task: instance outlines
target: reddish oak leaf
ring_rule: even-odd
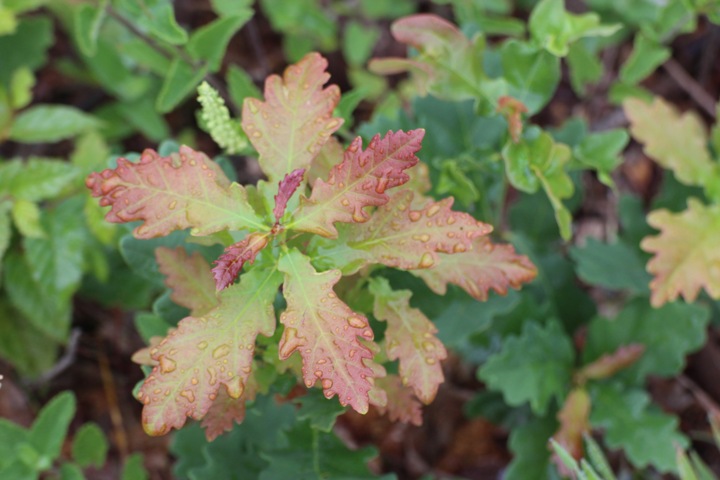
[[[314,183],[310,198],[302,197],[300,206],[288,228],[316,233],[323,236],[335,238],[338,233],[334,226],[334,222],[357,223],[366,222],[371,216],[363,209],[367,207],[383,205],[389,200],[386,190],[406,183],[410,177],[403,171],[419,163],[415,153],[420,150],[425,130],[419,129],[406,132],[389,132],[381,139],[378,134],[373,138],[365,151],[361,149],[362,141],[360,137],[356,138],[345,152],[343,161],[331,170],[327,181],[319,179]]]
[[[375,211],[370,221],[363,225],[354,225],[350,227],[343,255],[347,263],[354,262],[356,271],[360,266],[370,263],[379,263],[400,269],[427,269],[438,263],[438,252],[451,253],[465,252],[471,249],[475,238],[487,234],[492,230],[491,226],[478,221],[467,213],[451,211],[454,198],[450,197],[439,201],[423,201],[424,205],[418,209],[413,209],[415,194],[409,190],[403,190],[393,195],[388,203]]]
[[[387,393],[387,405],[384,407],[377,407],[381,414],[387,414],[391,421],[399,421],[405,423],[410,423],[419,426],[422,424],[422,405],[414,394],[412,389],[404,385],[398,375],[388,375],[385,377],[376,379],[376,385]]]
[[[225,389],[219,389],[216,398],[202,420],[201,425],[205,430],[207,440],[212,441],[223,433],[231,431],[236,423],[240,423],[244,420],[246,411],[246,402],[254,399],[257,392],[257,384],[254,380],[254,376],[250,375],[247,380],[243,394],[239,398],[234,398],[229,395]]]
[[[418,14],[405,17],[394,22],[391,27],[392,34],[397,41],[414,47],[419,50],[432,50],[446,47],[448,45],[456,45],[467,43],[467,39],[455,25],[448,21],[436,15],[430,14]]]
[[[409,300],[412,294],[409,290],[393,291],[386,279],[379,277],[371,279],[370,290],[374,297],[373,313],[377,319],[388,322],[385,336],[387,357],[391,360],[399,360],[399,372],[403,384],[411,387],[419,399],[428,404],[434,399],[438,388],[444,379],[440,361],[448,357],[445,347],[435,336],[437,330],[434,325],[420,310],[410,307]]]
[[[175,230],[192,227],[192,235],[206,235],[226,229],[240,230],[246,228],[269,230],[248,204],[245,190],[239,184],[230,182],[219,167],[204,154],[182,145],[179,152],[163,157],[153,150],[145,150],[137,164],[123,158],[119,158],[117,168],[90,174],[85,183],[92,191],[92,195],[100,198],[100,205],[112,207],[105,217],[109,222],[120,223],[141,220],[145,222],[134,230],[135,236],[139,238],[151,238],[166,235]]]
[[[691,197],[688,201],[688,209],[683,212],[675,214],[663,209],[651,212],[647,218],[649,224],[660,231],[660,235],[645,237],[641,243],[642,249],[655,255],[647,264],[647,271],[655,276],[650,284],[652,306],[658,307],[669,301],[673,301],[681,294],[687,302],[693,302],[702,288],[714,299],[720,298],[720,251],[717,240],[720,236],[720,206],[714,205],[706,206]]]
[[[575,388],[567,397],[565,403],[557,416],[560,423],[560,428],[552,438],[559,444],[578,461],[583,458],[584,454],[583,445],[583,434],[590,431],[589,417],[591,406],[591,400],[589,395],[584,388]],[[555,455],[553,455],[553,461],[564,476],[572,477],[572,472],[569,472],[562,461]]]
[[[212,271],[215,281],[215,286],[217,290],[222,290],[232,284],[242,269],[245,263],[253,263],[257,255],[268,243],[268,233],[251,233],[241,241],[227,247],[222,255],[214,262],[215,266]]]
[[[340,271],[336,270],[317,273],[308,258],[294,248],[280,258],[278,269],[285,274],[283,290],[287,303],[287,310],[279,317],[285,328],[279,347],[279,357],[284,360],[297,350],[303,359],[302,373],[305,383],[309,388],[319,381],[327,399],[337,394],[342,405],[349,405],[359,413],[366,413],[369,405],[369,395],[374,386],[374,378],[381,370],[372,360],[372,351],[360,342],[358,337],[371,341],[374,336],[365,317],[352,311],[332,290],[341,277]]]
[[[216,306],[218,302],[209,264],[198,251],[189,256],[183,247],[172,249],[165,247],[159,247],[154,251],[160,272],[165,276],[165,285],[172,290],[171,299],[177,304],[188,308],[193,316],[203,315]]]
[[[278,271],[256,268],[243,275],[240,283],[225,290],[220,294],[220,305],[202,317],[188,317],[180,321],[176,330],[171,333],[157,346],[151,349],[151,357],[157,363],[139,391],[138,398],[144,405],[142,419],[144,430],[151,435],[163,435],[173,428],[181,428],[188,417],[198,420],[204,417],[216,399],[222,387],[231,398],[240,398],[244,391],[252,368],[255,340],[258,334],[269,336],[273,334],[275,327],[275,316],[272,305],[282,278]]]
[[[271,75],[266,79],[264,92],[265,102],[254,98],[245,98],[242,115],[242,126],[249,139],[258,152],[260,166],[271,181],[278,181],[286,174],[296,169],[307,169],[327,140],[343,123],[342,118],[332,117],[332,113],[340,98],[340,89],[335,85],[322,89],[330,76],[326,73],[327,61],[317,53],[309,53],[299,63],[287,67],[282,78],[277,75]]]
[[[508,123],[508,129],[513,142],[518,143],[521,136],[523,127],[522,118],[522,114],[528,112],[527,107],[519,100],[510,96],[503,96],[499,98],[496,111],[505,117]]]
[[[472,250],[452,255],[441,254],[437,265],[430,269],[414,271],[413,274],[422,278],[433,291],[441,295],[446,293],[448,283],[458,285],[479,301],[487,300],[487,292],[491,289],[502,295],[506,294],[508,287],[518,288],[522,284],[530,281],[535,278],[537,271],[535,267],[526,256],[517,254],[511,245],[501,245],[493,244],[487,237],[479,237],[473,240]]]
[[[291,173],[287,174],[279,184],[278,193],[275,197],[275,206],[273,212],[278,225],[285,212],[289,200],[302,182],[305,169],[296,169]]]
[[[602,379],[610,377],[620,370],[628,367],[636,362],[643,354],[645,350],[645,346],[641,344],[631,344],[619,347],[616,351],[602,356],[584,367],[576,373],[575,378],[576,384],[583,385],[588,379]]]

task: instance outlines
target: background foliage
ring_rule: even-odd
[[[720,128],[716,124],[720,71],[716,58],[720,4],[715,0],[585,0],[282,1],[54,0],[1,0],[0,5],[0,353],[0,443],[14,446],[0,453],[1,478],[164,478],[171,474],[179,478],[490,478],[547,479],[575,473],[580,478],[611,478],[631,474],[654,479],[666,472],[686,478],[710,478],[720,462],[710,429],[718,414],[717,366],[718,274]],[[537,278],[517,291],[520,279],[494,291],[471,289],[487,279],[468,265],[458,264],[460,287],[433,280],[434,270],[373,269],[372,280],[337,284],[350,308],[368,317],[378,339],[387,335],[380,311],[402,290],[413,294],[402,314],[417,310],[432,322],[449,355],[442,363],[445,380],[434,403],[426,407],[410,396],[403,409],[385,408],[393,423],[373,408],[364,417],[298,384],[299,365],[278,361],[279,330],[272,338],[257,337],[257,393],[243,412],[244,420],[210,442],[198,424],[189,424],[169,437],[147,438],[140,428],[139,383],[147,373],[128,361],[148,364],[148,350],[184,317],[199,314],[168,286],[166,266],[156,260],[157,247],[180,248],[206,266],[241,237],[217,232],[219,243],[201,242],[184,230],[144,241],[132,236],[133,225],[111,223],[84,184],[89,174],[117,166],[119,156],[136,163],[145,147],[168,157],[185,144],[212,157],[230,180],[254,185],[262,175],[256,157],[275,186],[285,172],[269,170],[247,127],[243,104],[260,105],[263,80],[313,51],[322,52],[343,95],[332,113],[341,120],[334,157],[359,134],[366,145],[376,133],[425,129],[421,152],[433,198],[455,197],[454,208],[494,226],[493,241],[512,246],[537,267]],[[327,270],[345,253],[342,235],[338,248],[315,243],[314,269]],[[381,357],[393,379],[398,364]],[[516,263],[497,267],[507,276]],[[278,297],[275,310],[287,307]]]

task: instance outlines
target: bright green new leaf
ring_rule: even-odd
[[[552,399],[561,400],[569,389],[575,354],[571,340],[555,320],[544,326],[531,322],[526,323],[520,336],[514,336],[506,339],[500,351],[491,357],[478,371],[479,378],[485,382],[490,389],[501,391],[508,405],[517,406],[529,402],[532,409],[537,415],[544,415]]]
[[[200,68],[194,68],[178,57],[175,57],[172,62],[156,101],[156,109],[162,113],[166,113],[172,110],[184,100],[189,95],[193,92],[205,76],[208,70],[208,64],[204,65]]]
[[[593,318],[587,333],[585,349],[583,355],[586,363],[613,352],[620,347],[631,344],[640,344],[645,346],[644,354],[634,363],[613,376],[633,385],[643,385],[648,375],[668,377],[679,373],[684,366],[686,356],[702,346],[706,338],[705,329],[709,320],[709,312],[704,306],[679,303],[670,304],[658,309],[651,308],[645,299],[637,299],[625,307],[615,319],[610,320],[600,317]]]
[[[528,43],[515,40],[510,40],[503,43],[500,52],[503,71],[503,76],[508,83],[508,94],[521,102],[527,107],[529,116],[539,112],[548,103],[555,91],[560,79],[560,60],[546,51]]]
[[[61,105],[47,105],[37,104],[18,114],[10,129],[9,139],[24,143],[43,143],[54,142],[72,137],[89,130],[99,128],[102,123],[95,118],[73,107]]]
[[[211,0],[211,4],[214,11],[221,16],[232,16],[245,13],[244,12],[252,7],[253,0]]]
[[[35,77],[30,69],[24,68],[20,68],[14,72],[10,81],[9,96],[9,105],[13,110],[18,110],[28,105],[32,100],[32,89],[35,85],[36,81]]]
[[[573,150],[573,156],[581,163],[592,168],[597,172],[599,180],[606,185],[614,188],[614,183],[612,179],[611,174],[622,161],[621,154],[629,140],[629,135],[624,129],[615,129],[586,135],[581,141]]]
[[[12,214],[14,223],[22,235],[28,237],[41,238],[46,236],[40,221],[40,210],[37,204],[23,199],[17,199],[12,206]]]
[[[676,472],[675,455],[675,446],[686,448],[689,443],[687,438],[678,431],[678,419],[663,412],[658,408],[651,405],[649,396],[645,391],[636,389],[624,390],[617,384],[602,384],[593,389],[593,409],[591,413],[591,423],[605,430],[605,443],[611,448],[622,448],[626,456],[634,466],[641,468],[651,465],[663,472]]]
[[[592,50],[581,40],[570,45],[567,60],[571,84],[575,92],[583,98],[586,94],[586,85],[598,82],[601,78],[604,71],[603,66],[596,52]]]
[[[84,423],[76,433],[72,445],[72,458],[82,467],[94,466],[98,469],[104,465],[109,445],[105,435],[101,428],[96,423]]]
[[[232,119],[223,99],[207,82],[202,82],[198,88],[198,100],[202,106],[201,116],[204,121],[211,136],[216,143],[230,154],[238,154],[249,146],[248,140],[241,128],[240,123]]]
[[[68,163],[51,159],[33,157],[25,162],[18,159],[0,163],[0,195],[8,195],[13,198],[37,202],[55,197],[78,176],[75,167]]]
[[[253,13],[252,9],[246,9],[241,11],[237,11],[235,15],[231,16],[224,16],[195,30],[188,41],[186,48],[194,60],[206,62],[210,72],[218,72],[228,44],[237,31],[252,17]]]
[[[74,395],[69,390],[57,395],[44,406],[30,428],[29,435],[29,442],[45,462],[49,462],[48,466],[59,456],[70,422],[75,414],[76,402]]]
[[[151,35],[165,42],[175,45],[181,45],[187,42],[188,36],[184,29],[179,26],[175,18],[173,4],[172,0],[116,0],[113,5],[120,10],[126,17],[130,21],[137,23],[139,27],[146,31],[149,31]]]
[[[376,26],[372,24],[362,24],[357,21],[350,21],[345,26],[343,30],[343,41],[342,45],[343,55],[350,66],[360,66],[364,64],[371,55],[373,48],[376,44],[379,37],[380,33]]]
[[[644,264],[639,252],[622,241],[617,241],[610,244],[603,243],[596,239],[590,237],[584,247],[573,246],[570,250],[570,255],[577,265],[577,274],[584,281],[590,284],[613,290],[625,289],[638,294],[645,294],[649,292],[648,285],[651,278],[644,269]],[[622,272],[621,276],[618,272]]]
[[[687,185],[695,185],[704,187],[709,195],[715,197],[720,195],[720,175],[717,164],[713,161],[707,148],[708,136],[704,123],[697,115],[691,112],[679,114],[676,109],[659,97],[655,97],[651,104],[635,99],[626,99],[623,106],[631,124],[630,131],[635,139],[644,144],[645,153],[663,167],[672,170],[679,181]]]
[[[635,37],[632,54],[630,56],[621,67],[619,77],[622,82],[633,85],[641,81],[653,72],[659,66],[667,60],[671,55],[671,50],[667,47],[663,46],[655,40],[648,37],[642,33],[638,33]]]
[[[568,54],[570,44],[583,37],[596,36],[609,36],[616,32],[621,26],[617,25],[601,25],[599,15],[595,13],[588,13],[580,15],[571,14],[565,10],[564,0],[541,0],[534,8],[529,19],[529,29],[532,36],[539,44],[555,56],[563,57]]]
[[[3,263],[2,260],[9,245],[12,233],[10,218],[10,214],[12,205],[11,202],[5,201],[0,202],[0,274],[2,271],[2,267]]]
[[[643,238],[640,248],[654,255],[647,265],[647,269],[654,277],[650,284],[652,293],[651,302],[656,308],[681,296],[688,302],[693,302],[702,288],[714,299],[720,298],[720,272],[717,267],[720,262],[720,251],[717,247],[717,240],[720,236],[720,205],[705,205],[693,198],[688,198],[688,209],[680,213],[672,213],[665,209],[655,210],[648,215],[648,224],[661,231],[659,235]]]

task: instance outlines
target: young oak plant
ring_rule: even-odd
[[[493,228],[468,214],[451,210],[453,198],[436,201],[425,196],[427,180],[417,166],[424,130],[399,131],[375,136],[364,150],[359,136],[344,150],[332,135],[343,123],[332,114],[341,96],[337,85],[324,87],[329,78],[326,59],[313,53],[287,68],[282,77],[274,74],[265,81],[264,100],[245,99],[241,127],[258,153],[259,164],[268,179],[248,188],[229,181],[217,164],[202,153],[185,146],[167,158],[147,149],[136,164],[121,158],[116,168],[89,175],[86,183],[103,206],[111,206],[106,218],[111,222],[143,221],[133,232],[138,239],[148,239],[189,227],[191,235],[204,236],[227,246],[212,268],[198,255],[189,256],[182,250],[157,249],[157,258],[174,300],[192,310],[164,339],[150,345],[148,361],[154,367],[137,394],[143,405],[143,426],[150,435],[160,435],[183,426],[188,417],[203,421],[208,438],[213,438],[244,418],[245,402],[253,399],[257,388],[255,343],[258,335],[272,336],[277,328],[283,328],[278,347],[280,360],[298,354],[302,360],[301,377],[308,388],[319,383],[327,399],[337,395],[340,403],[364,414],[372,404],[388,411],[391,417],[419,423],[419,401],[431,403],[443,378],[440,362],[448,355],[429,319],[410,305],[411,291],[395,291],[382,276],[369,278],[373,264],[411,271],[442,295],[450,284],[458,285],[480,301],[486,299],[489,288],[501,293],[535,277],[535,267],[509,245],[494,245],[487,236]],[[388,325],[382,342],[376,343],[366,315],[353,311],[334,289],[344,274],[368,282],[374,300],[373,315]],[[277,322],[273,304],[280,287],[287,303]],[[398,360],[399,376],[388,375],[378,359]]]

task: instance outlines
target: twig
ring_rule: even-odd
[[[707,113],[714,119],[716,118],[715,101],[698,82],[693,79],[675,59],[670,59],[663,64],[663,67],[669,75],[677,84],[681,88]]]
[[[79,341],[81,334],[81,330],[78,328],[74,328],[71,332],[66,349],[62,356],[60,358],[50,369],[46,371],[37,378],[27,382],[26,385],[32,388],[35,388],[48,382],[70,366],[75,360]]]
[[[128,455],[128,443],[126,434],[123,425],[123,417],[117,401],[117,393],[108,360],[106,355],[100,348],[97,353],[98,362],[105,395],[109,406],[109,411],[114,433],[115,441],[121,458],[125,459]]]

